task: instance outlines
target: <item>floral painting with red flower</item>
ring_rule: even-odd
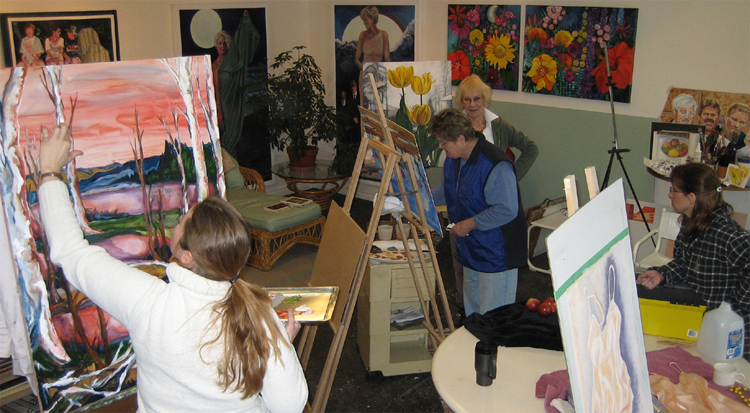
[[[448,6],[448,59],[452,65],[452,84],[457,85],[470,74],[476,74],[494,89],[518,91],[518,86],[520,49],[519,44],[521,25],[520,16],[521,6],[481,5],[473,5],[457,4]]]
[[[635,43],[638,9],[590,7],[526,6],[522,91],[527,92],[596,100],[612,100],[616,102],[630,103],[634,65]]]

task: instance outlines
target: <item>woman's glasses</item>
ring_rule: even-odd
[[[680,191],[674,188],[674,186],[670,186],[669,189],[669,193],[685,193],[682,191]]]
[[[462,102],[467,105],[473,103],[471,102],[477,103],[481,102],[484,98],[483,96],[476,96],[474,97],[464,97],[462,98]]]

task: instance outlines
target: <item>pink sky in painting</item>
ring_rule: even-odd
[[[116,162],[123,163],[133,159],[131,146],[135,136],[135,111],[137,107],[140,127],[144,131],[143,140],[144,155],[148,157],[161,154],[168,136],[157,116],[162,116],[169,123],[174,136],[174,128],[169,105],[185,107],[175,80],[164,63],[158,60],[139,61],[69,65],[63,66],[62,92],[66,119],[70,121],[70,99],[77,95],[78,100],[72,126],[75,148],[85,152],[77,161],[77,166],[84,168],[103,166]],[[30,135],[40,136],[41,125],[51,127],[55,125],[54,106],[41,82],[42,70],[34,69],[28,73],[21,101],[19,120],[21,131],[27,128]],[[201,57],[193,60],[193,77],[199,76],[201,91],[205,97],[205,63],[210,74],[210,61]],[[199,122],[202,143],[209,141],[202,110],[196,97],[193,110]],[[180,138],[183,143],[191,145],[186,121],[180,113]],[[0,70],[0,81],[5,85],[11,69]],[[26,144],[22,139],[21,146],[25,148]]]

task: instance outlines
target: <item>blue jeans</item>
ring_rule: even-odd
[[[518,269],[512,269],[496,273],[483,273],[464,266],[464,279],[463,284],[464,304],[467,317],[471,314],[476,312],[482,314],[501,306],[514,303],[516,299],[516,295],[518,276]]]

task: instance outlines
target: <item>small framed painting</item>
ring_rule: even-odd
[[[688,162],[696,157],[696,149],[700,148],[703,141],[705,130],[705,125],[688,125],[669,123],[654,122],[652,125],[650,160],[655,161],[660,161],[665,160],[675,164],[680,164]]]
[[[748,168],[734,164],[729,164],[727,168],[727,174],[726,172],[725,182],[732,186],[740,187],[741,188],[745,188],[750,177],[750,171]]]
[[[115,10],[102,11],[30,13],[0,13],[0,27],[3,43],[5,63],[6,67],[23,66],[37,66],[120,61],[117,16]]]

